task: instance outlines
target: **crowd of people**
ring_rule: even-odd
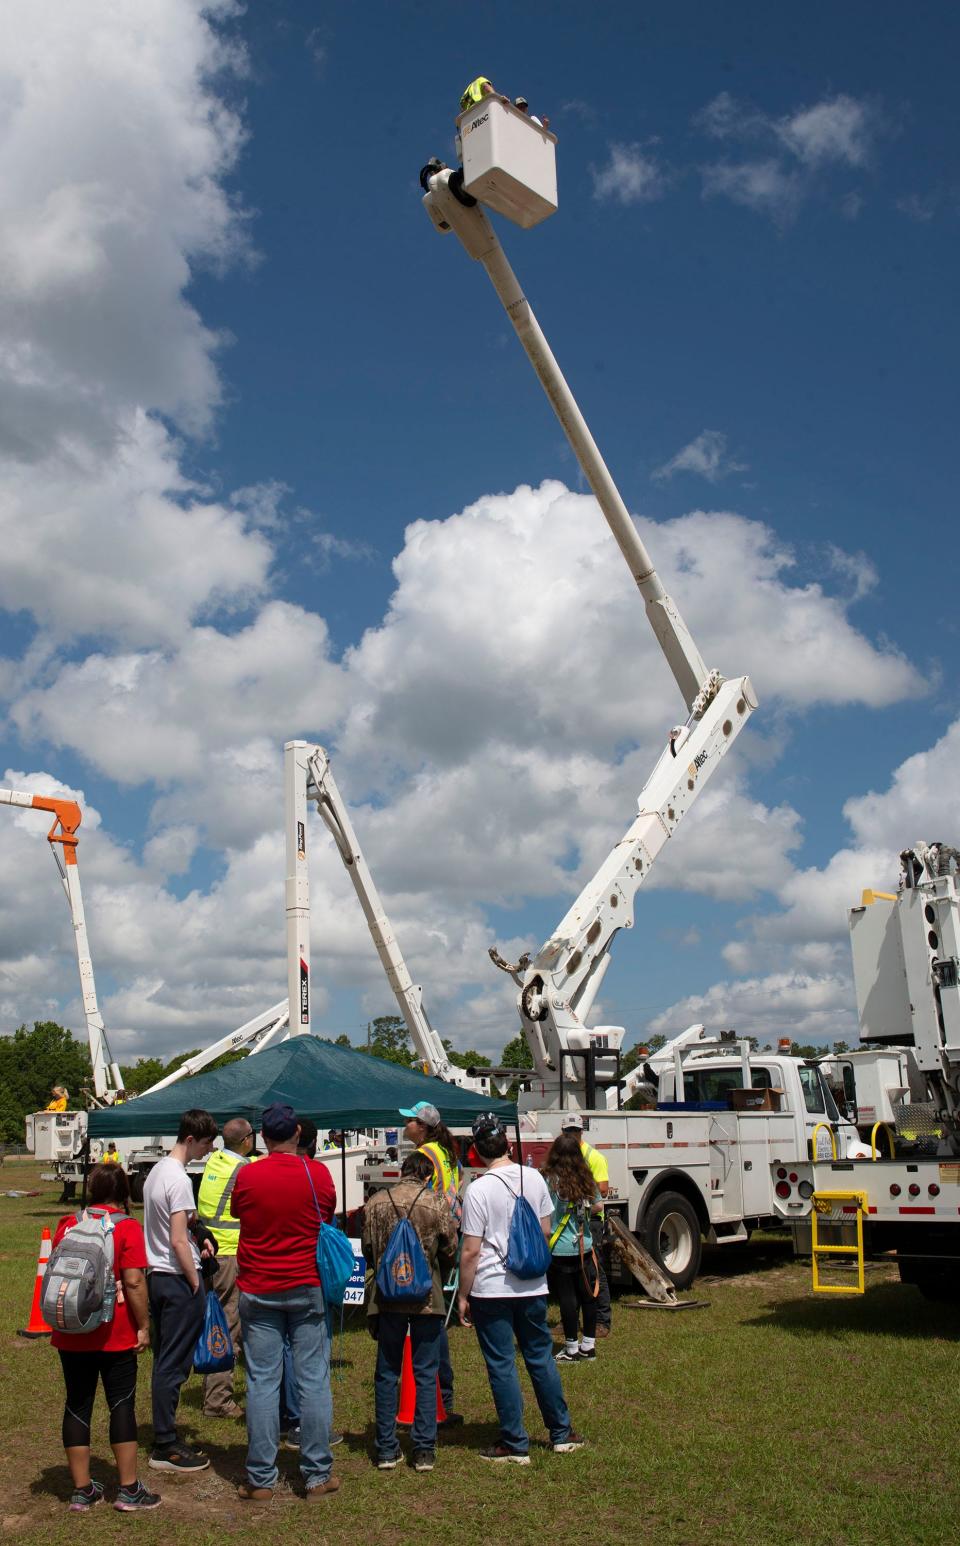
[[[330,1370],[332,1318],[318,1267],[318,1235],[335,1220],[336,1192],[328,1166],[316,1159],[317,1126],[284,1103],[265,1109],[259,1125],[265,1154],[255,1155],[256,1132],[243,1116],[226,1121],[217,1150],[218,1125],[209,1111],[185,1111],[172,1151],[152,1168],[145,1185],[143,1227],[129,1212],[129,1183],[122,1165],[105,1158],[88,1175],[87,1207],[111,1229],[117,1296],[113,1317],[88,1332],[53,1332],[65,1381],[63,1440],[73,1485],[70,1509],[82,1513],[103,1500],[104,1486],[90,1474],[90,1426],[98,1382],[104,1386],[119,1484],[114,1507],[127,1513],[153,1510],[162,1502],[137,1476],[138,1437],[135,1408],[138,1355],[152,1345],[150,1469],[185,1474],[206,1470],[211,1460],[176,1430],[180,1391],[192,1369],[209,1293],[218,1297],[235,1357],[243,1356],[246,1373],[245,1409],[237,1399],[234,1370],[204,1375],[203,1415],[246,1421],[246,1477],[237,1490],[241,1501],[264,1504],[275,1495],[280,1443],[296,1451],[307,1500],[316,1503],[340,1490],[331,1451],[342,1438],[333,1428]],[[476,1118],[467,1160],[478,1171],[464,1191],[460,1148],[432,1104],[423,1101],[402,1113],[413,1150],[404,1159],[398,1184],[372,1194],[363,1210],[362,1247],[367,1266],[367,1326],[376,1343],[374,1462],[380,1471],[394,1470],[403,1460],[396,1421],[407,1335],[417,1399],[411,1430],[411,1464],[418,1473],[434,1469],[439,1430],[459,1427],[447,1327],[451,1312],[477,1335],[500,1428],[496,1442],[478,1453],[490,1464],[529,1464],[530,1445],[516,1360],[519,1349],[554,1453],[567,1454],[584,1445],[571,1420],[557,1365],[596,1359],[597,1337],[609,1333],[609,1293],[593,1237],[607,1182],[605,1162],[583,1139],[582,1118],[569,1112],[540,1172],[513,1159],[502,1119],[490,1112]],[[535,1219],[543,1236],[532,1272],[511,1256],[518,1206]],[[557,1298],[563,1326],[563,1345],[556,1349],[547,1319],[548,1293]],[[196,1203],[187,1165],[205,1160]],[[72,1214],[58,1224],[54,1248],[78,1221]],[[413,1284],[415,1303],[396,1290],[397,1279]]]

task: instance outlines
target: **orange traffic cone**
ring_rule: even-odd
[[[52,1248],[50,1229],[44,1226],[42,1233],[30,1317],[27,1328],[18,1331],[18,1335],[27,1338],[35,1338],[50,1335],[52,1328],[45,1322],[41,1310],[41,1292],[43,1279]]]
[[[400,1401],[397,1421],[398,1425],[409,1425],[413,1423],[416,1409],[416,1389],[412,1359],[412,1346],[409,1328],[405,1336],[401,1378]],[[447,1415],[442,1398],[439,1377],[437,1377],[437,1422],[445,1421]]]

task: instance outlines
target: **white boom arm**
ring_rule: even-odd
[[[0,804],[43,810],[52,814],[54,818],[48,837],[68,903],[75,936],[83,1004],[93,1075],[95,1096],[104,1101],[121,1088],[123,1083],[119,1067],[112,1057],[98,1003],[92,962],[88,943],[77,858],[77,831],[83,818],[77,802],[0,788]],[[62,847],[62,860],[55,845]]]
[[[485,212],[473,200],[456,196],[457,174],[444,167],[420,177],[425,187],[424,205],[437,230],[454,232],[470,257],[482,263],[536,372],[645,601],[647,615],[690,713],[686,724],[674,732],[639,800],[639,816],[594,876],[552,936],[535,955],[510,967],[492,950],[491,956],[518,981],[521,1019],[540,1082],[539,1101],[585,1082],[580,1059],[564,1058],[565,1050],[584,1049],[599,1040],[583,1024],[609,962],[609,947],[620,928],[633,926],[633,898],[665,843],[758,703],[748,677],[725,681],[717,670],[709,672],[673,600],[667,594]]]
[[[315,803],[350,877],[382,965],[413,1044],[428,1073],[466,1088],[487,1089],[485,1081],[468,1077],[464,1071],[452,1063],[422,1004],[422,988],[413,982],[332,773],[329,756],[324,748],[293,740],[285,745],[285,773],[288,873],[287,883],[288,939],[288,976],[300,1006],[300,1028],[309,1030],[309,885],[307,873],[305,816],[308,802]]]
[[[288,1001],[283,1000],[187,1060],[177,1069],[154,1084],[142,1093],[151,1094],[167,1087],[184,1078],[200,1072],[217,1058],[225,1053],[233,1051],[246,1052],[251,1055],[283,1042],[289,1037]]]

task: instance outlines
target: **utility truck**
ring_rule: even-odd
[[[871,1130],[870,1156],[858,1159],[818,1147],[808,1160],[777,1180],[776,1212],[793,1229],[797,1249],[812,1251],[815,1289],[863,1292],[865,1259],[895,1261],[902,1281],[918,1286],[929,1298],[954,1301],[960,1289],[960,875],[960,853],[949,845],[918,843],[902,852],[899,890],[895,894],[867,890],[849,916],[861,1041],[868,1052],[898,1059],[906,1080],[890,1101],[891,1119],[877,1118]],[[829,1264],[845,1260],[856,1272],[844,1280],[830,1282]],[[860,1116],[855,1089],[851,1115]]]

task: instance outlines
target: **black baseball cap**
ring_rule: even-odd
[[[475,1138],[484,1134],[496,1132],[505,1133],[506,1127],[502,1119],[495,1112],[486,1112],[478,1115],[472,1125],[472,1133]]]

